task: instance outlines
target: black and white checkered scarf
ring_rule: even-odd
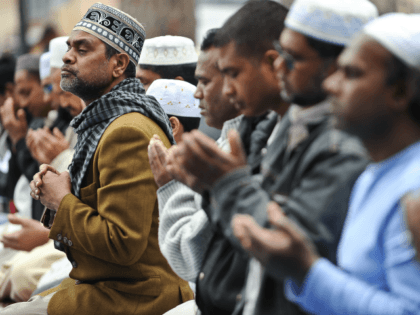
[[[154,121],[165,133],[172,144],[175,143],[172,132],[171,126],[166,114],[153,96],[145,95],[145,90],[138,79],[131,78],[127,78],[116,86],[108,93],[104,95],[90,104],[77,116],[72,120],[70,125],[73,127],[78,136],[75,152],[72,162],[69,167],[69,171],[71,179],[73,191],[76,196],[80,198],[80,191],[83,179],[88,169],[89,163],[95,152],[98,144],[102,135],[108,126],[117,118],[125,114],[132,112],[138,112]]]

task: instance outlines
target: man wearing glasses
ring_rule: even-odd
[[[171,158],[199,180],[201,187],[206,187],[209,193],[208,201],[214,207],[205,209],[211,220],[233,244],[238,241],[232,234],[231,223],[235,214],[242,213],[250,214],[256,222],[263,226],[268,226],[266,210],[268,203],[272,200],[279,204],[286,215],[300,226],[314,242],[321,255],[334,262],[352,185],[367,163],[365,152],[359,141],[345,133],[333,128],[329,102],[321,85],[324,78],[335,71],[337,57],[354,33],[359,31],[365,22],[377,16],[377,9],[368,1],[360,0],[356,6],[350,4],[354,1],[306,0],[296,0],[291,8],[285,21],[285,28],[280,36],[280,43],[276,43],[279,56],[274,63],[283,100],[292,104],[286,114],[278,123],[270,137],[261,166],[262,179],[252,177],[237,137],[230,137],[232,150],[231,155],[221,152],[201,135],[195,132],[184,136],[184,142],[173,149]],[[264,267],[255,260],[251,260],[244,294],[239,299],[235,314],[274,314],[281,310],[282,314],[301,314],[299,308],[285,299],[283,282],[273,280],[282,276],[281,270]],[[228,60],[235,60],[233,51],[229,56],[229,46],[222,47],[218,65],[225,77],[224,86],[225,93],[240,85],[243,75],[228,70],[232,68]],[[261,77],[255,76],[251,81],[261,81]],[[242,112],[249,111],[246,102]],[[347,19],[354,22],[348,24]]]

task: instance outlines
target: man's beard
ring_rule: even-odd
[[[280,93],[281,98],[286,102],[290,104],[296,104],[303,107],[307,106],[311,106],[319,103],[325,100],[327,96],[327,94],[320,91],[320,93],[309,95],[290,94],[286,92],[283,88]]]
[[[83,100],[86,100],[90,101],[98,99],[102,96],[105,89],[109,84],[105,78],[107,75],[99,70],[97,72],[96,80],[89,82],[79,77],[78,78],[79,71],[71,70],[73,77],[65,77],[61,79],[60,86],[63,90],[71,93],[77,96]]]

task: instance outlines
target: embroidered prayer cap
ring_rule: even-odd
[[[378,16],[378,11],[375,5],[367,0],[295,0],[290,9],[285,21],[285,26],[300,33],[314,38],[319,40],[338,45],[347,45],[350,41],[353,35],[361,31],[364,25]]]
[[[420,14],[389,13],[380,17],[366,25],[363,30],[363,33],[371,37],[381,44],[385,48],[409,66],[420,70]]]
[[[166,35],[145,40],[143,53],[140,57],[139,65],[153,65],[158,66],[197,63],[198,57],[194,43],[191,39],[185,37]]]
[[[41,55],[40,59],[39,72],[41,81],[50,75],[50,60],[51,54],[50,52],[46,52]]]
[[[142,49],[146,34],[144,27],[136,19],[125,13],[113,7],[99,3],[96,3],[90,7],[85,15],[79,23],[75,26],[73,30],[80,30],[88,33],[98,38],[111,46],[121,53],[127,53],[131,61],[137,66]]]
[[[58,37],[51,40],[49,44],[49,50],[51,54],[51,58],[50,65],[51,68],[61,68],[64,64],[64,63],[62,59],[68,49],[67,41],[69,37],[67,36],[61,36],[63,37]]]
[[[193,117],[200,118],[199,100],[194,98],[194,94],[196,90],[195,86],[185,81],[169,79],[160,79],[153,81],[146,93],[146,95],[153,95],[164,110],[166,114],[185,117]]]
[[[19,56],[16,63],[16,68],[15,72],[19,71],[20,70],[25,70],[39,72],[40,60],[40,54],[25,54],[20,56]]]

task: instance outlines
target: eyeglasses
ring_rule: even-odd
[[[52,84],[47,84],[43,86],[43,87],[44,94],[48,94],[47,95],[51,93],[53,88]]]
[[[294,65],[296,61],[296,59],[291,55],[283,50],[278,40],[274,40],[273,43],[275,49],[284,60],[285,60],[287,69],[289,70],[293,70],[294,69]]]

